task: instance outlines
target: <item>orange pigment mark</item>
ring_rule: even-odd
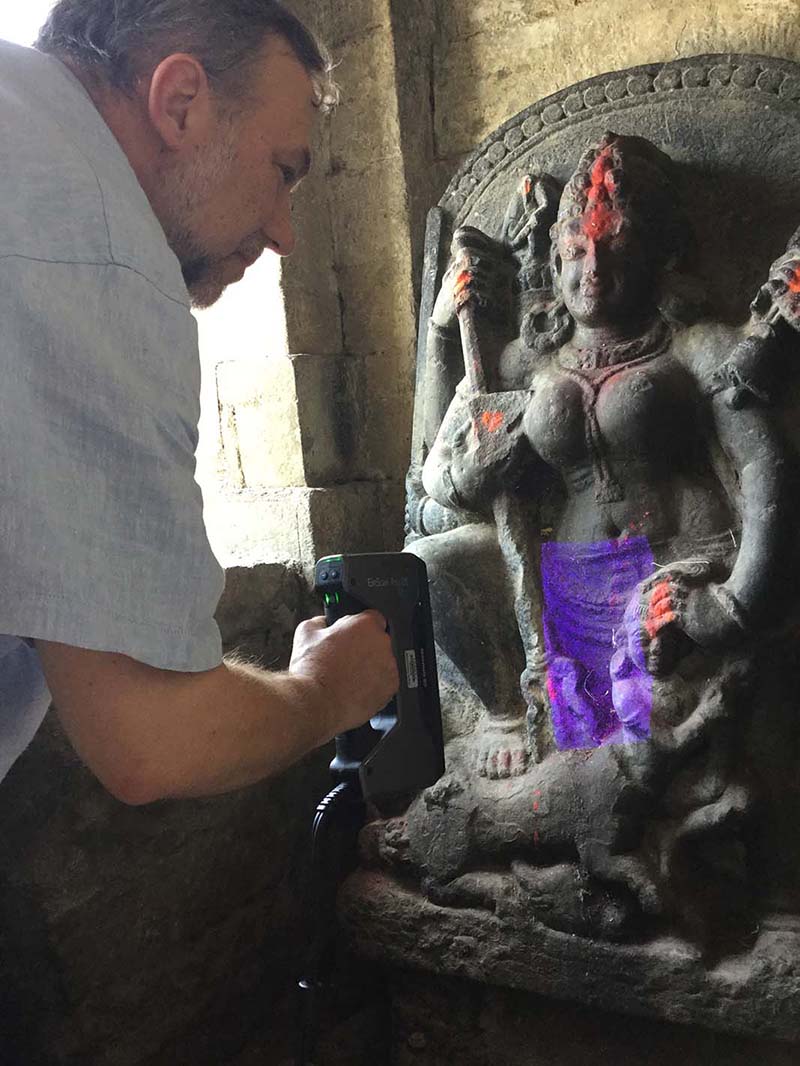
[[[661,628],[670,622],[674,621],[676,617],[673,608],[671,597],[671,590],[669,581],[658,582],[653,590],[645,621],[645,628],[650,640],[654,638]],[[659,599],[662,594],[664,599]],[[653,602],[658,599],[658,603]]]
[[[609,148],[605,148],[595,160],[590,173],[591,185],[587,192],[588,203],[583,218],[583,227],[585,235],[595,240],[602,240],[620,230],[622,215],[610,202],[610,198],[617,190],[612,168],[613,164]]]
[[[591,203],[584,213],[583,220],[583,227],[585,235],[596,241],[600,241],[619,232],[622,220],[621,213],[614,208],[605,199],[598,199],[595,203]]]
[[[487,411],[482,414],[481,421],[489,433],[494,433],[503,424],[504,418],[503,413],[498,411]]]
[[[523,183],[523,190],[526,197],[530,196],[532,185],[531,178],[528,176],[526,176]]]
[[[800,267],[796,268],[792,277],[788,282],[788,289],[794,293],[800,293]]]

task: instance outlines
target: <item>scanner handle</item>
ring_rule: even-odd
[[[360,771],[363,762],[381,738],[382,734],[375,730],[368,722],[362,725],[335,736],[336,755],[329,767],[336,780],[351,783],[361,792]],[[367,608],[346,591],[342,590],[325,596],[324,614],[329,627],[344,616],[360,613]]]

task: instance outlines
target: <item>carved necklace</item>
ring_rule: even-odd
[[[671,342],[671,332],[666,322],[661,317],[643,337],[621,344],[575,350],[580,368],[565,365],[560,351],[556,358],[562,372],[580,387],[585,421],[586,443],[594,471],[595,497],[598,503],[619,502],[625,498],[624,489],[616,477],[605,455],[605,448],[596,413],[596,404],[603,385],[622,370],[646,364],[665,352]]]

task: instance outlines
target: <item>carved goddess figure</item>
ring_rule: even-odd
[[[696,880],[696,850],[713,839],[730,888],[723,915],[747,909],[750,891],[742,842],[753,801],[737,748],[751,677],[746,637],[773,622],[779,608],[779,561],[786,531],[784,446],[772,425],[767,395],[791,336],[800,286],[792,252],[774,265],[750,323],[743,330],[701,319],[702,303],[682,273],[692,240],[668,156],[642,138],[608,134],[585,154],[558,202],[556,183],[545,175],[527,176],[509,208],[499,242],[474,229],[460,229],[430,326],[425,417],[429,451],[411,518],[419,537],[409,547],[428,562],[440,643],[484,703],[485,717],[459,750],[451,776],[412,806],[408,820],[411,855],[444,901],[481,893],[465,874],[504,857],[536,901],[552,891],[546,910],[556,927],[613,934],[637,915],[672,911],[701,937],[723,890],[702,901],[681,884]],[[522,670],[522,701],[510,680]]]

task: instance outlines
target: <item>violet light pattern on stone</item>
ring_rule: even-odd
[[[605,744],[641,741],[649,736],[652,701],[652,679],[647,669],[639,632],[637,587],[652,575],[655,563],[647,537],[631,536],[593,543],[544,543],[541,548],[544,639],[548,662],[547,681],[555,741],[559,749],[594,748]]]

